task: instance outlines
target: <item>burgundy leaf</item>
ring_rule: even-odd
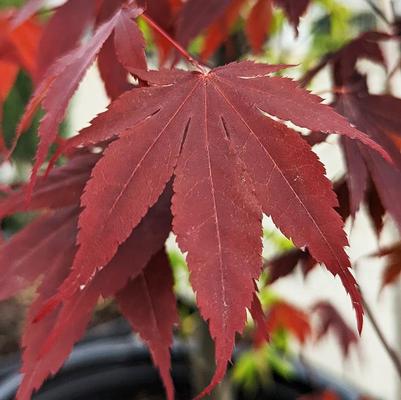
[[[0,218],[19,212],[31,210],[50,209],[55,209],[78,204],[84,187],[90,176],[91,170],[99,159],[101,155],[88,153],[82,153],[75,156],[64,166],[53,170],[47,177],[39,177],[38,182],[32,194],[31,201],[27,205],[26,198],[26,187],[22,187],[20,190],[7,194],[9,195],[0,201]]]
[[[39,218],[2,245],[0,251],[0,267],[1,271],[0,286],[0,299],[3,300],[14,295],[21,290],[32,284],[37,278],[46,273],[49,268],[58,261],[66,242],[72,237],[73,239],[77,221],[74,217],[76,214],[76,209],[69,208],[48,214]]]
[[[366,165],[357,143],[345,137],[342,137],[341,141],[347,166],[347,175],[346,177],[349,191],[350,201],[350,211],[352,216],[354,217],[359,208],[361,203],[365,197],[366,192],[368,188],[369,176]]]
[[[386,149],[393,159],[394,165],[383,161],[381,157],[377,157],[376,153],[358,145],[355,149],[355,153],[352,157],[362,157],[363,160],[374,184],[381,201],[384,207],[394,219],[401,230],[401,205],[399,201],[401,194],[401,156],[393,141],[389,138],[377,119],[374,118],[366,109],[362,108],[360,100],[361,94],[353,93],[338,96],[336,103],[336,108],[359,128],[366,132]],[[362,90],[362,96],[371,96]],[[358,174],[358,169],[352,173]],[[354,189],[351,185],[350,192]],[[348,168],[352,167],[347,163]]]
[[[376,189],[372,183],[371,187],[367,197],[367,203],[369,214],[376,232],[377,236],[379,237],[382,231],[384,222],[383,219],[386,211],[381,201]]]
[[[281,278],[289,275],[295,270],[296,266],[300,263],[305,275],[318,263],[314,260],[309,253],[298,249],[292,249],[266,262],[265,265],[267,268],[269,285]]]
[[[18,400],[28,400],[32,391],[40,387],[44,380],[59,369],[70,352],[74,343],[82,336],[91,317],[94,308],[100,296],[105,298],[113,296],[124,287],[129,279],[133,279],[140,274],[150,260],[163,246],[171,228],[171,216],[168,210],[170,203],[171,193],[166,191],[157,205],[150,210],[148,214],[126,242],[121,246],[113,259],[86,287],[81,289],[74,297],[70,298],[39,321],[36,320],[37,313],[45,307],[49,300],[57,295],[57,289],[62,280],[55,282],[50,279],[48,284],[53,282],[53,286],[46,290],[46,295],[42,295],[32,309],[26,330],[34,329],[34,336],[26,335],[23,367],[24,377],[19,390]],[[71,256],[64,266],[68,269],[64,272],[67,276],[73,259],[73,253],[64,251]],[[63,254],[62,250],[57,254]]]
[[[300,18],[306,11],[310,3],[310,0],[274,0],[275,4],[283,9],[284,12],[288,18],[290,22],[294,27],[298,34],[298,27]]]
[[[66,143],[65,150],[75,146],[92,144],[115,138],[93,170],[81,201],[84,209],[80,216],[78,240],[79,247],[70,276],[60,291],[60,298],[66,300],[88,284],[97,271],[102,271],[157,199],[169,180],[174,174],[173,226],[181,249],[187,252],[191,278],[202,316],[208,320],[212,336],[215,340],[217,370],[208,391],[222,378],[232,351],[236,332],[242,332],[246,319],[246,309],[251,306],[254,283],[261,270],[261,221],[262,211],[271,216],[281,230],[299,247],[306,247],[318,262],[324,262],[331,273],[339,275],[352,298],[360,330],[362,323],[362,308],[356,283],[349,270],[350,264],[344,249],[347,243],[341,219],[335,211],[337,200],[322,166],[308,144],[295,132],[281,122],[289,120],[296,124],[310,129],[343,134],[360,140],[385,154],[378,145],[327,106],[321,104],[319,98],[300,88],[291,80],[268,76],[284,67],[242,62],[215,69],[207,73],[174,70],[148,71],[131,69],[132,73],[150,86],[134,89],[124,94],[79,135]],[[207,251],[198,245],[203,242]]]

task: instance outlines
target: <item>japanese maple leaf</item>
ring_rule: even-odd
[[[95,30],[106,22],[119,10],[132,2],[125,0],[110,0],[104,1],[90,0],[83,2],[79,0],[68,0],[54,11],[46,24],[40,41],[37,59],[38,63],[37,77],[39,82],[45,78],[47,69],[58,59],[78,46],[86,30],[95,22]],[[98,53],[98,65],[101,77],[104,82],[107,94],[113,99],[132,86],[127,79],[127,72],[124,66],[126,62],[133,66],[145,68],[146,64],[141,49],[143,45],[141,37],[132,25],[127,22],[120,21],[116,24],[126,25],[127,31],[127,38],[123,37],[117,33],[117,38],[113,31],[103,44],[99,43],[101,47]],[[172,23],[172,18],[169,0],[159,1],[150,0],[146,2],[147,12],[159,25],[167,31]],[[42,7],[44,2],[31,1],[19,10],[14,20],[14,24],[20,24],[27,16],[32,15]],[[138,0],[133,6],[137,4],[139,8],[143,8],[146,3],[142,0]],[[130,37],[132,49],[123,46],[123,40],[129,41]],[[68,36],[62,33],[68,31]]]
[[[95,119],[89,127],[67,142],[65,150],[75,146],[96,143],[115,138],[93,170],[81,201],[83,211],[80,216],[78,240],[79,247],[70,276],[60,291],[60,297],[69,298],[80,287],[87,285],[93,276],[107,264],[160,195],[174,174],[173,227],[182,251],[187,252],[192,284],[197,294],[197,299],[203,318],[209,321],[210,332],[216,343],[217,371],[209,390],[223,377],[234,343],[235,333],[242,331],[246,318],[246,308],[250,307],[254,290],[253,282],[261,272],[261,211],[272,217],[278,227],[299,247],[306,246],[316,260],[325,264],[332,273],[339,276],[352,297],[360,329],[362,322],[362,309],[357,285],[349,270],[349,261],[344,249],[347,243],[341,218],[334,210],[337,200],[322,166],[308,144],[295,132],[282,122],[289,120],[299,126],[338,133],[358,139],[383,153],[377,145],[314,96],[300,88],[292,80],[268,76],[283,67],[244,62],[236,63],[207,72],[166,71],[132,71],[135,75],[151,86],[132,89],[112,103],[108,111]],[[268,114],[280,119],[275,121]]]
[[[401,230],[401,204],[399,200],[401,193],[401,156],[396,144],[392,139],[392,135],[401,135],[401,125],[399,116],[401,112],[401,99],[386,94],[378,95],[373,95],[369,93],[365,77],[358,72],[356,64],[359,59],[366,58],[384,65],[384,57],[379,45],[380,40],[389,39],[389,35],[376,32],[367,32],[351,42],[337,52],[328,56],[317,67],[307,74],[305,81],[309,81],[324,66],[328,64],[331,68],[333,79],[337,88],[337,93],[334,105],[338,112],[345,116],[357,127],[368,134],[371,138],[378,142],[391,155],[394,164],[382,163],[381,157],[376,157],[375,153],[343,138],[341,141],[348,171],[347,176],[347,181],[349,189],[351,214],[355,215],[363,199],[367,199],[376,230],[381,231],[383,208],[390,214]]]
[[[169,209],[172,190],[167,189],[163,195],[117,252],[109,264],[91,282],[86,288],[40,321],[34,320],[37,314],[48,300],[57,293],[59,287],[69,274],[76,250],[77,221],[79,213],[79,200],[84,186],[99,155],[84,151],[76,156],[63,167],[53,170],[47,178],[40,178],[32,196],[32,201],[29,205],[30,210],[52,209],[34,221],[4,244],[0,251],[0,268],[2,272],[0,283],[0,299],[5,299],[14,295],[19,291],[31,285],[40,277],[45,277],[38,289],[38,296],[30,308],[23,338],[23,360],[22,371],[24,375],[17,398],[21,400],[29,399],[32,391],[40,387],[44,380],[59,369],[70,352],[73,345],[83,334],[99,297],[117,296],[123,312],[149,346],[155,363],[159,367],[170,400],[175,396],[169,372],[170,366],[169,350],[172,338],[172,328],[177,319],[171,274],[165,256],[160,252],[171,229],[171,214]],[[22,188],[0,202],[1,217],[25,210],[25,190]],[[134,305],[128,297],[133,289],[142,300]],[[144,279],[148,286],[143,285]]]
[[[320,319],[320,323],[317,334],[317,340],[319,340],[331,331],[335,334],[340,344],[344,357],[348,357],[351,346],[358,344],[358,338],[354,331],[347,324],[333,305],[328,302],[323,301],[317,303],[312,307],[312,311],[318,315]]]
[[[263,319],[259,316],[259,312],[255,313],[255,307],[253,314],[256,321],[256,327],[254,335],[256,345],[263,343],[267,338],[271,338],[273,334],[280,330],[284,330],[292,334],[301,344],[305,343],[311,333],[311,327],[308,315],[300,309],[288,303],[280,301],[273,304],[269,309]]]
[[[84,187],[90,176],[91,170],[100,158],[100,154],[95,154],[85,151],[75,155],[67,164],[54,170],[47,176],[43,176],[39,177],[36,187],[32,194],[30,203],[26,203],[26,186],[7,193],[6,197],[0,200],[0,219],[17,212],[45,209],[56,209],[73,205],[78,205]]]
[[[29,124],[34,111],[40,103],[46,113],[40,124],[38,132],[40,141],[32,174],[31,187],[33,187],[38,170],[46,158],[50,145],[54,142],[57,136],[58,127],[64,117],[69,102],[89,66],[93,63],[100,50],[109,37],[113,34],[115,50],[121,64],[127,67],[146,68],[146,62],[144,52],[144,41],[142,35],[134,21],[136,17],[142,13],[143,9],[138,6],[136,1],[131,1],[123,4],[102,24],[96,30],[92,38],[87,42],[77,47],[56,61],[47,71],[36,89],[21,122],[17,133],[19,137]]]

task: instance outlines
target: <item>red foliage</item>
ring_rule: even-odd
[[[99,298],[115,297],[124,315],[147,343],[164,382],[169,399],[174,398],[169,355],[176,314],[171,275],[163,248],[171,228],[187,259],[201,316],[207,321],[216,346],[216,373],[202,395],[210,392],[223,377],[235,343],[236,334],[243,331],[249,307],[265,336],[280,328],[288,329],[303,343],[311,331],[307,315],[286,303],[275,303],[266,317],[255,297],[255,282],[262,269],[261,213],[266,213],[298,249],[288,256],[286,273],[292,270],[300,258],[310,267],[322,262],[333,275],[338,275],[351,298],[360,331],[363,317],[361,297],[344,247],[348,245],[342,221],[355,212],[366,190],[369,175],[374,183],[369,205],[378,231],[384,210],[376,204],[376,197],[401,225],[400,207],[397,203],[399,171],[387,161],[390,153],[396,166],[401,165],[400,155],[389,135],[399,132],[399,122],[391,110],[401,102],[387,96],[370,96],[361,77],[353,69],[360,54],[382,62],[381,54],[371,41],[384,36],[366,36],[323,62],[333,65],[336,83],[345,89],[336,99],[335,108],[368,134],[362,133],[332,108],[291,80],[274,75],[286,67],[242,61],[209,70],[188,56],[184,47],[201,32],[207,32],[202,56],[209,57],[224,42],[241,11],[244,0],[210,1],[197,0],[156,2],[139,0],[78,1],[70,0],[53,12],[39,44],[38,83],[18,130],[18,136],[27,128],[36,109],[41,105],[45,112],[38,131],[40,142],[30,183],[0,201],[0,213],[2,217],[25,209],[41,211],[39,218],[2,246],[0,253],[0,298],[6,298],[41,278],[37,297],[30,309],[23,340],[23,379],[17,399],[27,400],[51,373],[58,371],[73,345],[83,333]],[[58,130],[74,92],[96,58],[112,104],[78,135],[62,143],[51,165],[60,154],[70,155],[83,146],[63,167],[53,170],[48,177],[37,176],[51,146],[57,142]],[[342,183],[334,190],[310,144],[284,121],[312,130],[311,144],[330,133],[340,134],[348,156],[350,201]],[[145,42],[135,20],[146,12],[145,20],[157,31],[156,41],[165,57],[170,46],[186,57],[195,70],[163,69],[147,72]],[[260,51],[268,32],[272,1],[258,1],[249,14],[246,31],[254,51]],[[43,2],[30,0],[14,18],[12,36],[26,25]],[[283,9],[295,27],[310,1],[273,1]],[[332,327],[342,334],[346,331],[334,311],[320,306],[324,331]],[[56,37],[70,25],[74,26],[61,42]],[[93,35],[81,42],[87,27],[94,25]],[[28,68],[28,62],[17,45],[21,64]],[[352,340],[348,336],[342,341],[345,350]],[[278,272],[270,274],[273,280],[284,271]],[[31,203],[25,208],[26,194]],[[95,145],[102,153],[94,154]]]
[[[308,81],[328,63],[331,67],[333,79],[337,88],[334,105],[338,112],[345,116],[357,127],[368,134],[372,139],[379,143],[391,156],[394,166],[385,162],[373,152],[345,138],[341,140],[347,167],[347,182],[349,190],[351,215],[355,214],[363,199],[367,200],[375,228],[380,233],[382,225],[382,217],[385,211],[391,215],[401,231],[401,187],[399,183],[401,179],[401,156],[393,137],[401,135],[401,125],[400,121],[401,99],[388,95],[373,95],[369,93],[365,77],[357,71],[356,64],[359,59],[368,59],[384,65],[384,57],[379,46],[378,41],[389,39],[388,35],[376,32],[367,32],[359,37],[337,52],[329,55],[314,69],[305,75],[304,82]]]

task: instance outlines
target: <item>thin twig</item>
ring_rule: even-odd
[[[362,295],[363,306],[366,312],[366,314],[372,325],[374,330],[376,333],[385,350],[390,358],[401,380],[401,360],[398,354],[393,347],[389,344],[376,319],[369,305]]]
[[[381,9],[371,0],[365,0],[365,1],[370,7],[377,16],[382,19],[383,22],[390,26],[392,25],[391,23]]]

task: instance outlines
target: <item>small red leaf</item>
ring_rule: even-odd
[[[266,319],[265,329],[268,335],[271,336],[279,329],[283,329],[289,332],[297,338],[300,343],[304,343],[311,334],[311,329],[309,319],[306,313],[299,309],[285,302],[277,302],[272,305],[268,312]]]
[[[398,243],[390,247],[383,249],[377,253],[372,256],[379,257],[386,257],[386,265],[385,269],[383,273],[382,280],[381,290],[388,285],[392,284],[397,281],[401,273],[401,244]]]
[[[310,3],[310,0],[274,0],[275,4],[283,9],[286,15],[290,22],[294,27],[298,34],[298,27],[300,18],[306,11]]]

